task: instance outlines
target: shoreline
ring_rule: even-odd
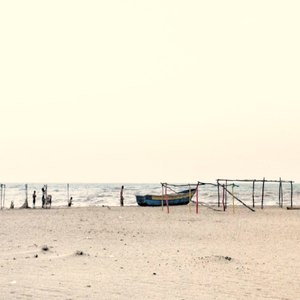
[[[114,184],[110,185],[102,184],[84,184],[70,185],[69,188],[64,184],[54,184],[56,185],[47,184],[48,195],[52,195],[52,206],[66,206],[71,196],[75,206],[103,206],[101,205],[118,206],[120,203],[120,192],[121,186]],[[7,186],[0,197],[4,206],[9,208],[12,200],[16,208],[21,207],[27,198],[28,204],[32,207],[32,195],[35,190],[37,192],[36,205],[41,207],[42,199],[41,186],[28,183],[28,194],[25,185]],[[124,205],[136,206],[136,195],[156,194],[161,196],[162,190],[160,184],[149,184],[133,184],[125,185],[124,190]],[[208,204],[217,205],[218,201],[218,192],[217,188],[209,186],[201,186],[199,190],[199,201],[204,202]],[[272,185],[265,188],[264,205],[277,205],[279,201],[277,185]],[[235,195],[246,204],[252,206],[252,186],[242,185],[235,190]],[[300,205],[300,185],[295,185],[293,201],[295,206]],[[258,186],[255,195],[255,202],[256,206],[261,205],[261,190]],[[284,205],[290,205],[290,193],[289,189],[284,189]],[[228,195],[228,204],[232,202],[232,197]],[[239,202],[235,201],[236,205]],[[196,201],[194,195],[194,202]],[[0,201],[1,208],[1,200]]]
[[[30,206],[26,208],[22,207],[16,207],[12,208],[6,207],[1,208],[0,211],[19,210],[34,210],[65,209],[71,210],[73,209],[96,208],[138,208],[150,209],[155,208],[159,208],[162,210],[162,206],[141,206],[137,204],[123,205],[125,206],[115,205],[108,205],[100,204],[78,205],[74,204],[69,208],[67,204],[63,205],[53,205],[49,208],[44,208],[39,204],[34,208]],[[289,205],[285,205],[281,208],[279,205],[269,204],[265,204],[262,209],[258,203],[254,208],[254,212],[261,211],[269,209],[290,210],[296,210],[300,209],[300,205],[293,205],[293,208]],[[204,209],[209,209],[217,211],[223,211],[222,204],[219,208],[217,205],[210,205],[205,203],[199,204],[199,210]],[[189,205],[194,211],[196,208],[196,203],[193,199],[190,204],[182,205],[169,205],[170,210],[180,207],[184,208],[185,206],[189,211]],[[250,210],[241,204],[235,204],[234,208],[238,210]],[[233,210],[233,204],[228,204],[225,213],[229,210]],[[164,205],[163,207],[165,211],[168,206]],[[249,204],[248,206],[252,208]]]

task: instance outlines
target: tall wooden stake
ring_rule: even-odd
[[[255,180],[253,180],[252,193],[252,207],[255,208]]]
[[[235,213],[235,207],[234,198],[235,200],[234,195],[234,183],[232,186],[232,199],[233,209],[233,213]]]
[[[0,184],[1,192],[0,205],[0,209],[4,208],[3,207],[3,186],[4,185]]]
[[[283,208],[284,199],[283,196],[283,190],[282,181],[281,184],[281,208]]]
[[[25,208],[28,208],[28,184],[25,184]]]
[[[166,202],[167,210],[168,215],[169,213],[169,205],[167,191],[167,185],[165,188],[165,197],[164,197]]]
[[[69,184],[67,184],[67,202],[68,204],[70,200],[69,193]]]
[[[263,209],[264,205],[264,194],[265,182],[265,178],[263,178],[262,187],[262,196],[261,205],[261,209]]]
[[[162,184],[162,198],[161,202],[162,212],[163,210],[164,204],[163,206],[164,198],[164,184]]]
[[[198,190],[199,188],[197,184],[196,191],[196,214],[198,214],[198,204],[199,206],[198,197]]]
[[[4,209],[5,205],[5,200],[6,186],[5,184],[1,185],[3,186],[3,193],[2,206]]]
[[[225,194],[225,208],[227,208],[227,200],[228,196],[226,192]],[[227,192],[228,186],[228,182],[226,179],[225,184],[226,190]]]
[[[222,200],[223,207],[223,211],[227,210],[226,209],[225,204],[225,200],[224,202],[225,198],[225,188],[224,184],[222,185],[223,189]]]
[[[279,178],[279,193],[278,191],[279,196],[278,194],[279,207],[282,207],[281,202],[281,195],[282,185],[281,178]]]
[[[293,182],[292,181],[290,182],[291,188],[291,208],[293,208]]]
[[[218,195],[218,207],[220,207],[220,189],[219,178],[217,181]]]
[[[190,206],[191,202],[191,187],[189,183],[189,204],[188,202],[189,209],[190,214],[191,212],[191,204]]]

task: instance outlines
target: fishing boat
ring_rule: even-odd
[[[168,205],[172,206],[175,205],[185,205],[189,203],[195,193],[196,189],[189,189],[191,190],[187,190],[181,191],[177,193],[172,193],[165,195],[153,195],[149,194],[145,195],[136,195],[136,200],[139,206],[158,206],[167,205],[167,201],[168,201]]]

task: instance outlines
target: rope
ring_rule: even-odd
[[[170,187],[187,187],[191,188],[189,187],[194,186],[197,188],[198,184],[191,184],[181,185],[169,184],[165,183],[161,183],[162,187],[164,187],[176,194],[177,194],[181,193]]]

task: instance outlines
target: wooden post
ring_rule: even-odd
[[[281,183],[281,208],[283,208],[283,204],[284,206],[283,202],[284,204],[283,191],[282,181]]]
[[[23,208],[28,208],[28,184],[25,184],[25,206],[24,204],[25,207]]]
[[[255,180],[253,180],[252,193],[252,207],[255,208]]]
[[[293,182],[292,181],[290,182],[291,188],[291,208],[293,208]]]
[[[235,213],[235,207],[234,198],[235,200],[234,195],[234,183],[232,186],[232,197],[233,209],[233,213]]]
[[[279,207],[282,207],[281,202],[281,195],[282,185],[281,178],[279,178],[279,193],[278,191],[279,196],[278,194]]]
[[[167,210],[168,215],[169,213],[169,206],[168,199],[167,190],[167,186],[165,186],[165,193],[164,197],[166,202]]]
[[[283,205],[283,194],[282,181],[280,177],[279,182],[279,207],[281,207],[282,209]]]
[[[0,209],[3,209],[3,184],[0,184],[1,192],[0,205]]]
[[[199,202],[198,201],[198,185],[197,183],[196,190],[196,214],[198,214],[198,206]]]
[[[218,207],[220,207],[220,189],[219,178],[217,181],[218,195]]]
[[[67,202],[68,204],[70,200],[69,193],[69,184],[67,184]]]
[[[5,184],[2,184],[3,188],[3,193],[2,206],[4,209],[5,205],[5,200],[6,186]]]
[[[227,209],[227,200],[228,196],[226,192],[225,194],[225,206]],[[228,182],[226,179],[225,183],[226,191],[228,190]]]
[[[162,182],[162,197],[161,204],[162,210],[163,212],[163,208],[164,194],[164,185]]]
[[[261,209],[263,209],[264,203],[264,194],[265,182],[265,178],[263,178],[262,187],[262,194],[261,205]]]
[[[224,184],[222,185],[223,189],[222,200],[223,207],[223,211],[227,210],[226,209],[224,199],[225,201],[225,188]]]
[[[191,212],[191,204],[190,206],[191,200],[191,187],[189,183],[189,204],[188,202],[189,209],[190,214]]]

